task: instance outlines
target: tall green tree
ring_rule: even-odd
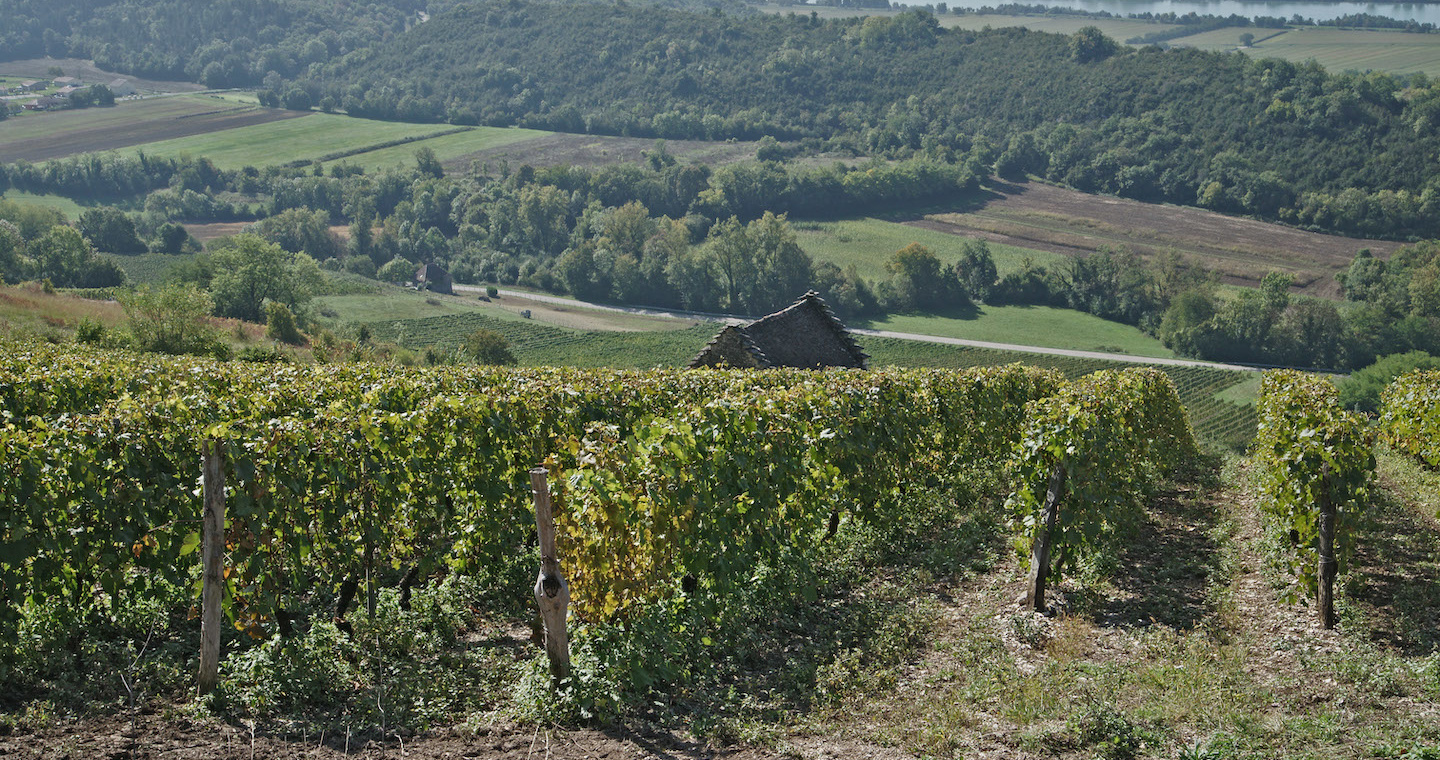
[[[318,270],[311,271],[315,261],[307,256],[302,258],[254,234],[240,234],[220,243],[212,257],[213,272],[211,290],[217,314],[256,323],[265,322],[265,303],[271,301],[293,306],[308,299]]]
[[[117,254],[136,254],[146,252],[147,247],[137,234],[134,222],[122,211],[114,207],[102,206],[85,210],[80,216],[78,225],[81,233],[97,250]]]

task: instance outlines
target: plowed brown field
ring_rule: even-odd
[[[1217,271],[1225,282],[1254,287],[1270,270],[1293,274],[1298,289],[1311,295],[1333,297],[1340,295],[1334,274],[1348,267],[1358,249],[1365,248],[1384,258],[1401,243],[1327,235],[1246,218],[1228,216],[1197,208],[1145,203],[1116,197],[1093,195],[1042,184],[1001,185],[986,204],[970,212],[929,214],[908,224],[1028,248],[1070,255],[1085,255],[1104,247],[1125,247],[1147,257],[1172,249],[1187,260]]]

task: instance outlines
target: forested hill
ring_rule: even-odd
[[[423,12],[438,13],[469,0],[230,0],[0,0],[0,61],[42,56],[92,58],[101,68],[161,79],[186,79],[212,87],[281,86],[285,79],[305,73],[309,66],[388,39],[421,21]],[[657,3],[686,7],[721,7],[730,12],[746,12],[740,0],[652,0]]]
[[[428,6],[426,0],[377,0],[364,4],[314,2],[310,0],[9,0],[0,0],[0,60],[43,56],[92,58],[102,68],[162,79],[185,79],[216,87],[247,86],[303,73],[309,65],[389,38],[402,31]]]
[[[1434,234],[1439,202],[1440,90],[1419,77],[1407,84],[1385,75],[1329,75],[1318,66],[1195,51],[1123,48],[1097,34],[1062,36],[1010,29],[976,32],[944,29],[926,12],[828,21],[805,15],[740,17],[627,4],[570,4],[498,0],[462,5],[386,42],[311,69],[311,77],[301,82],[313,100],[372,117],[533,126],[561,130],[683,138],[816,138],[866,154],[898,155],[923,150],[942,159],[972,149],[981,134],[981,155],[1003,175],[1038,174],[1086,190],[1249,213],[1332,229],[1383,235]]]

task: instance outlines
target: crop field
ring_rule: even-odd
[[[1121,41],[1127,38],[1169,28],[1173,25],[1126,19],[1094,19],[1081,17],[1057,15],[1012,15],[1004,14],[958,15],[939,13],[934,16],[942,27],[979,30],[987,27],[1002,27],[1023,26],[1033,31],[1070,34],[1085,26],[1097,26],[1106,35]],[[795,13],[806,15],[812,12],[824,19],[874,15],[893,16],[904,10],[892,10],[865,8],[844,8],[809,6],[758,5],[757,10],[778,14]]]
[[[985,237],[981,234],[963,235],[941,230],[870,217],[866,218],[824,222],[792,221],[800,245],[814,260],[831,262],[844,269],[854,264],[860,276],[870,280],[882,280],[889,277],[883,266],[890,255],[911,243],[919,243],[931,249],[945,263],[952,263],[959,259],[965,239]],[[989,242],[989,248],[1001,276],[1021,268],[1022,261],[1028,257],[1038,264],[1045,265],[1064,260],[1063,254],[1016,246],[1001,242]]]
[[[540,130],[485,127],[477,127],[469,130],[428,138],[418,144],[397,145],[365,152],[343,160],[344,162],[359,166],[369,171],[386,168],[401,167],[413,167],[415,163],[414,153],[422,146],[433,150],[439,160],[449,168],[469,169],[469,157],[481,152],[544,137],[551,134]]]
[[[1173,249],[1186,259],[1217,271],[1225,282],[1254,287],[1270,270],[1294,274],[1296,287],[1310,295],[1334,297],[1339,293],[1333,274],[1348,267],[1358,249],[1367,248],[1384,257],[1400,243],[1333,236],[1187,207],[1144,203],[1110,196],[1091,195],[1038,183],[1027,183],[997,194],[995,199],[977,210],[955,213],[930,214],[909,224],[958,235],[981,236],[991,241],[1067,255],[1085,255],[1104,246],[1128,248],[1145,257]]]
[[[135,255],[121,255],[109,253],[99,253],[101,257],[114,261],[125,272],[129,283],[137,285],[149,284],[154,285],[162,283],[177,264],[194,261],[194,254],[147,253]]]
[[[431,124],[422,125],[361,119],[341,115],[316,113],[302,114],[271,109],[254,109],[267,114],[291,114],[286,118],[146,144],[141,148],[147,155],[176,156],[183,154],[208,157],[221,169],[237,169],[248,165],[258,167],[321,159],[341,153],[360,153],[367,148],[454,130],[452,126]],[[409,148],[411,155],[418,146]]]
[[[1298,27],[1267,38],[1273,30],[1248,30],[1255,34],[1258,42],[1243,52],[1253,57],[1272,57],[1299,62],[1313,59],[1330,71],[1378,71],[1401,74],[1423,72],[1432,76],[1440,75],[1440,35],[1411,33],[1401,31]],[[1232,50],[1237,48],[1239,35],[1247,29],[1228,28],[1175,39],[1170,44],[1210,50]]]
[[[181,140],[190,136],[248,128],[294,120],[302,114],[247,105],[201,95],[189,95],[119,102],[114,107],[80,109],[22,116],[7,121],[0,133],[0,163],[22,160],[36,162],[73,155],[141,146],[148,152],[150,142]]]

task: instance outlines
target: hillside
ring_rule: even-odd
[[[1399,235],[1434,231],[1421,197],[1438,167],[1429,87],[1405,90],[1399,81],[1383,75],[1329,75],[1321,67],[1192,50],[1124,49],[1098,34],[1053,35],[1012,28],[976,32],[943,28],[927,12],[837,20],[767,15],[744,18],[633,6],[573,5],[517,1],[458,7],[391,40],[316,68],[302,84],[313,100],[329,97],[352,114],[381,118],[503,124],[558,130],[675,138],[813,138],[856,152],[898,156],[920,151],[940,157],[964,152],[1007,175],[1033,173],[1080,189],[1250,213],[1331,229]],[[1381,209],[1382,191],[1409,193]]]

